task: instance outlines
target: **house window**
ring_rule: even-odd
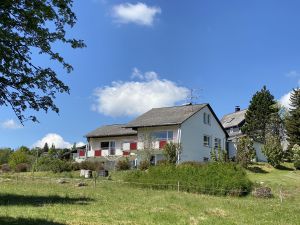
[[[108,150],[109,155],[115,155],[115,141],[108,141],[104,142],[101,142],[100,145],[101,150]]]
[[[217,149],[221,149],[221,139],[217,138],[215,138],[214,141],[214,148]]]
[[[210,114],[204,113],[203,116],[203,120],[204,124],[206,124],[210,125]]]
[[[152,138],[159,141],[162,140],[173,140],[173,131],[155,131],[157,132],[152,132],[151,137],[152,135]]]
[[[210,147],[211,145],[211,140],[210,136],[204,135],[203,138],[203,145],[206,147]]]

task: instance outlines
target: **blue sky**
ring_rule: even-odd
[[[84,134],[104,124],[119,123],[126,123],[136,116],[152,107],[168,106],[185,102],[189,89],[196,89],[198,103],[209,102],[219,117],[233,111],[235,105],[239,105],[243,108],[247,107],[252,95],[264,85],[268,87],[274,96],[286,105],[289,91],[300,83],[300,26],[299,1],[278,1],[274,0],[232,1],[197,0],[183,1],[130,1],[86,0],[74,2],[74,10],[78,19],[77,25],[68,32],[70,36],[85,40],[87,48],[79,50],[73,50],[65,46],[55,46],[74,67],[74,71],[69,75],[58,65],[38,56],[33,57],[36,63],[55,67],[60,77],[71,89],[70,95],[64,94],[57,96],[56,102],[60,109],[59,115],[52,113],[36,113],[40,123],[26,122],[24,128],[19,125],[17,119],[10,108],[0,107],[0,147],[10,147],[42,145],[46,141],[53,142],[58,146],[68,146],[75,142],[85,142]]]

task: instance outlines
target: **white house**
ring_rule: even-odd
[[[227,146],[229,157],[231,158],[236,156],[237,143],[240,138],[246,135],[244,134],[243,134],[241,129],[245,122],[245,116],[247,109],[241,111],[239,106],[236,106],[235,111],[235,112],[225,115],[221,120],[221,122],[223,126],[227,132],[229,136],[228,141],[228,148]],[[257,161],[267,161],[266,157],[262,152],[262,144],[258,142],[254,141],[253,146],[256,152],[256,157]]]
[[[131,156],[129,154],[137,150],[137,132],[129,128],[124,128],[125,124],[117,124],[113,125],[108,125],[100,127],[93,131],[89,132],[86,136],[88,144],[85,152],[78,155],[84,159],[93,158],[97,158],[105,160],[105,159],[110,160],[108,159],[114,160],[118,158]]]
[[[209,104],[190,105],[158,108],[154,108],[143,114],[127,124],[123,125],[113,125],[103,126],[91,132],[86,135],[88,143],[85,154],[81,153],[81,157],[86,159],[93,158],[105,159],[130,157],[131,160],[136,160],[136,163],[143,159],[141,157],[146,144],[150,142],[152,151],[151,163],[156,164],[158,161],[163,159],[163,153],[162,149],[167,142],[179,143],[181,146],[181,154],[179,157],[179,162],[190,161],[197,161],[201,162],[210,160],[211,149],[226,149],[227,133],[213,111]]]
[[[226,145],[226,140],[227,134],[209,104],[203,104],[193,105],[189,105],[159,108],[154,108],[140,116],[126,125],[127,128],[131,128],[137,131],[138,135],[138,142],[142,144],[148,136],[154,138],[155,144],[157,150],[152,159],[155,163],[163,158],[163,154],[161,150],[166,142],[170,142],[179,143],[181,146],[181,154],[179,157],[179,162],[190,161],[208,161],[210,158],[210,153],[212,148],[220,148],[225,149]]]

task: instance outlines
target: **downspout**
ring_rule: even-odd
[[[181,126],[179,126],[177,136],[177,142],[181,149]],[[179,164],[180,160],[180,155],[178,152],[177,157],[177,164]]]

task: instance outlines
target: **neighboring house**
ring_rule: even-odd
[[[126,157],[133,153],[137,151],[137,132],[129,128],[124,128],[125,124],[118,124],[116,125],[108,125],[100,127],[86,135],[87,140],[88,144],[84,156],[82,153],[81,157],[88,158],[97,158],[109,160],[115,160],[122,157]]]
[[[162,149],[166,143],[171,141],[180,144],[181,148],[181,153],[178,160],[179,162],[190,161],[208,161],[210,158],[211,148],[218,148],[225,149],[227,134],[222,125],[213,111],[209,104],[201,104],[193,105],[189,104],[189,105],[169,107],[159,108],[154,108],[128,123],[125,127],[130,128],[137,131],[138,137],[138,149],[143,149],[145,143],[152,139],[154,151],[151,160],[155,165],[159,160],[163,159],[163,154]]]
[[[236,156],[236,152],[238,139],[246,135],[242,133],[241,129],[245,122],[245,116],[247,109],[241,111],[239,106],[236,106],[235,111],[234,113],[231,113],[224,116],[221,120],[221,122],[223,126],[229,135],[227,143],[227,147],[229,156],[231,158]],[[253,143],[256,153],[257,161],[267,161],[266,157],[265,156],[262,152],[262,144],[258,142],[254,141],[254,143]]]

